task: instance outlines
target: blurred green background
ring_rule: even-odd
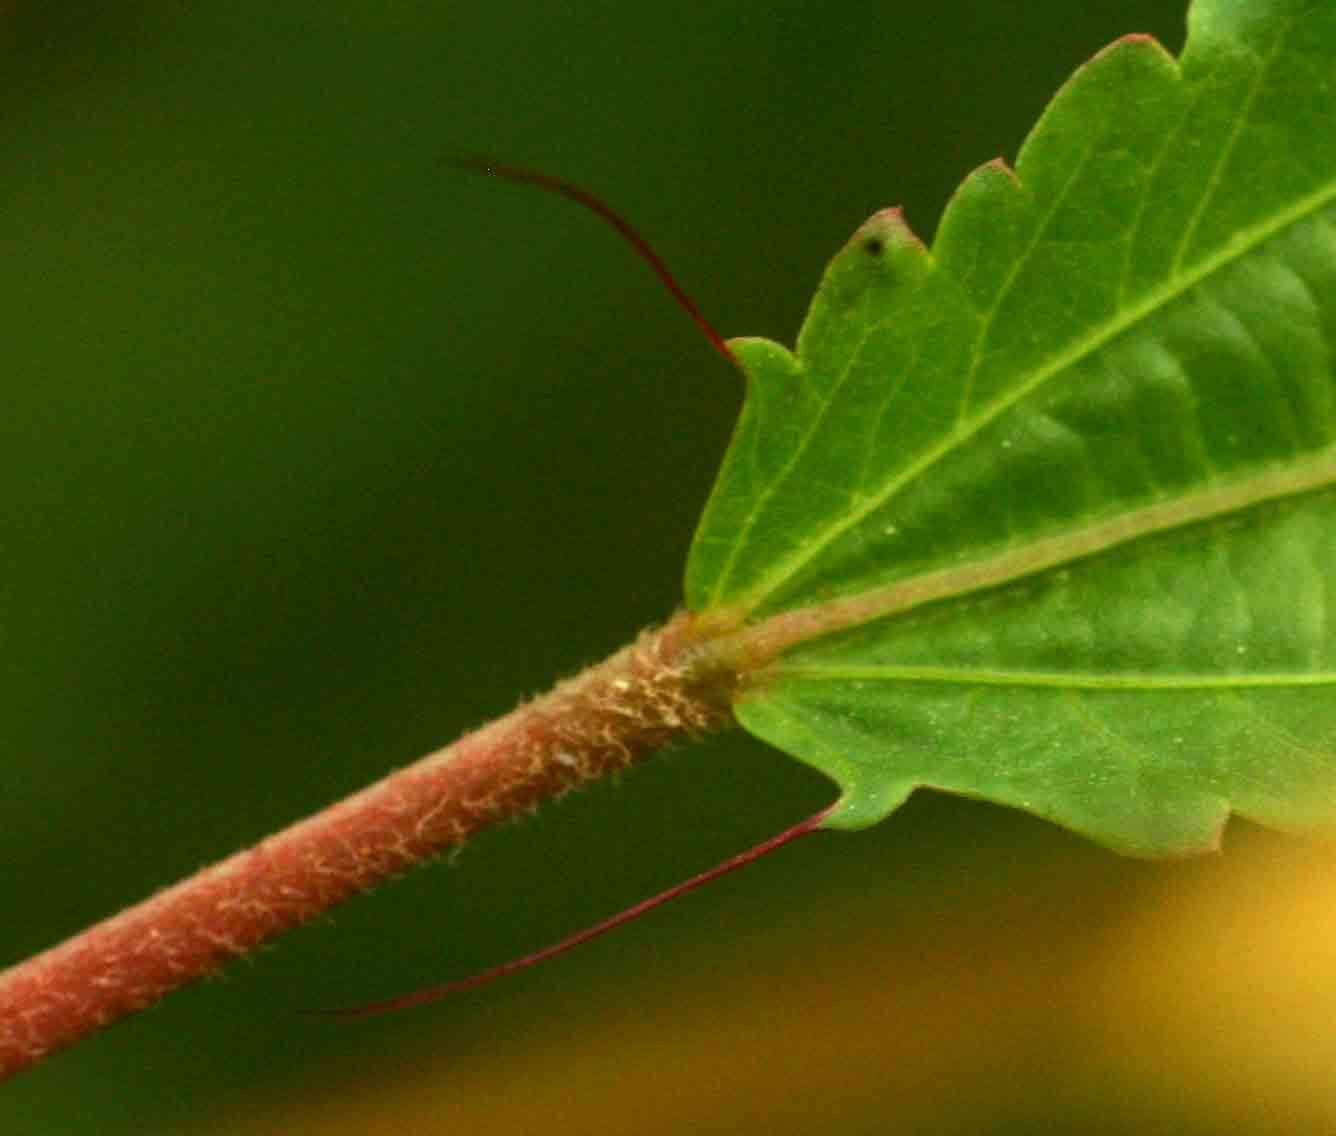
[[[874,209],[899,202],[924,236],[967,170],[1017,145],[1072,68],[1119,34],[1145,30],[1180,49],[1185,6],[1167,0],[707,3],[666,6],[500,2],[0,3],[0,311],[4,311],[0,573],[0,963],[15,961],[384,774],[616,648],[678,605],[684,553],[741,400],[740,383],[612,233],[566,202],[445,167],[450,152],[487,152],[573,178],[602,193],[642,227],[721,331],[792,340],[825,261]],[[0,1088],[2,1133],[682,1132],[1010,1133],[1336,1131],[1332,893],[1309,903],[1299,881],[1336,879],[1324,849],[1236,830],[1228,858],[1173,865],[1125,862],[1024,817],[969,802],[923,796],[874,833],[816,838],[559,962],[428,1010],[347,1024],[301,1018],[296,1010],[370,999],[463,974],[551,941],[747,846],[826,804],[832,790],[815,774],[739,735],[684,749],[477,841],[453,865],[422,870]]]

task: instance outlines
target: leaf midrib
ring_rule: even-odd
[[[1026,542],[987,558],[926,573],[853,595],[783,612],[722,637],[712,646],[712,652],[735,659],[743,670],[754,671],[794,645],[937,602],[991,589],[1048,571],[1064,568],[1147,538],[1217,521],[1231,514],[1336,487],[1336,444],[1313,452],[1306,460],[1255,472],[1251,476],[1120,513],[1081,528]]]
[[[1001,670],[965,667],[939,667],[868,664],[784,663],[767,670],[767,680],[787,678],[848,682],[868,681],[925,684],[1043,688],[1069,690],[1187,691],[1336,686],[1336,672],[1265,672],[1222,675],[1190,673],[1161,675],[1140,673]]]
[[[899,491],[1015,405],[1055,377],[1062,374],[1212,276],[1241,259],[1288,228],[1306,220],[1336,199],[1336,179],[1297,200],[1290,208],[1279,212],[1266,222],[1238,230],[1223,248],[1143,297],[1114,318],[1081,337],[1005,395],[986,405],[972,420],[958,424],[936,445],[928,448],[876,493],[862,496],[862,503],[803,544],[798,552],[780,562],[756,584],[734,609],[749,613],[839,537],[879,509]]]

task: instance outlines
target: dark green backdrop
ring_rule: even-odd
[[[0,962],[16,960],[404,763],[619,645],[678,604],[684,552],[741,399],[740,384],[612,234],[566,203],[444,167],[450,151],[485,151],[581,180],[635,218],[723,332],[792,339],[825,260],[872,210],[900,202],[926,237],[953,186],[972,166],[1015,149],[1052,92],[1074,67],[1119,33],[1150,30],[1179,50],[1184,6],[1167,0],[706,3],[670,5],[409,2],[37,3],[0,3],[0,300],[4,407],[0,412]],[[1031,1055],[904,1079],[906,1049],[943,1052],[943,1039],[907,1037],[890,1021],[883,1080],[874,1043],[845,1082],[792,1069],[766,1088],[749,1047],[825,1029],[788,992],[813,979],[856,990],[879,941],[916,944],[918,997],[950,1017],[965,976],[1109,921],[1164,869],[1121,862],[1034,822],[964,801],[920,800],[875,834],[817,839],[552,967],[424,1012],[343,1026],[296,1017],[295,1009],[373,998],[460,974],[544,943],[770,834],[829,800],[819,777],[741,737],[697,746],[481,840],[451,868],[424,870],[0,1089],[0,1130],[20,1134],[522,1130],[518,1102],[532,1095],[550,1131],[811,1131],[815,1115],[855,1132],[884,1132],[915,1095],[927,1132],[1075,1131],[1126,1089],[1073,1077],[1074,1055],[1025,1045],[1034,1024],[980,1024],[965,1049]],[[727,992],[743,989],[773,1027],[730,1026]],[[840,1026],[818,1042],[839,1064]]]

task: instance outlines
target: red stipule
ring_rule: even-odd
[[[646,238],[618,212],[592,192],[575,183],[543,172],[479,157],[457,156],[446,160],[455,167],[485,173],[535,187],[568,198],[593,213],[615,229],[650,267],[678,304],[691,318],[716,350],[727,360],[736,366],[738,362],[724,339],[705,317],[697,305],[682,287]]]
[[[498,979],[556,957],[633,920],[661,905],[747,865],[803,836],[819,830],[831,808],[827,808],[799,823],[712,868],[644,900],[604,920],[546,947],[462,979],[421,989],[387,999],[348,1007],[309,1011],[316,1015],[343,1018],[364,1017],[428,1004],[458,993],[485,985]]]
[[[551,945],[459,980],[429,987],[384,1000],[349,1007],[310,1011],[316,1015],[346,1018],[368,1016],[427,1004],[485,984],[556,957],[633,920],[657,907],[747,865],[805,835],[818,830],[830,809],[826,809],[724,862]],[[719,353],[736,366],[736,359],[723,338],[705,318],[694,301],[687,295],[648,241],[623,217],[595,194],[569,181],[537,171],[480,158],[455,157],[450,164],[534,186],[571,199],[609,223],[649,265],[679,305],[685,310]]]

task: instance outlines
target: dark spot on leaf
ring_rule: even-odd
[[[867,254],[873,257],[879,257],[885,252],[885,241],[879,236],[868,236],[863,243],[863,248]]]

